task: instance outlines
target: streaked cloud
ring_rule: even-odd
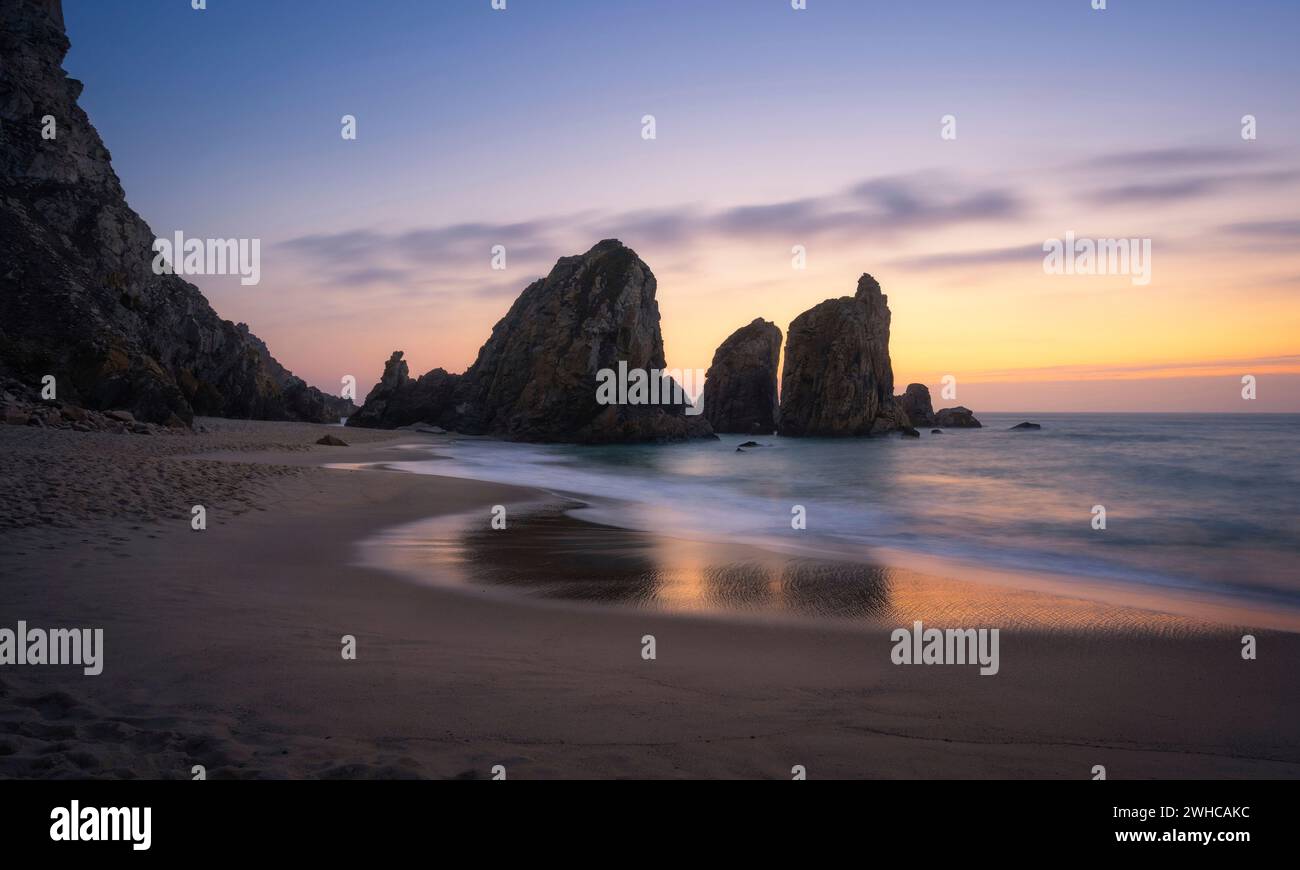
[[[1291,220],[1276,220],[1239,222],[1221,226],[1223,231],[1239,235],[1268,239],[1291,239],[1300,237],[1300,218]]]
[[[1028,211],[1027,197],[1010,186],[977,185],[942,173],[871,178],[829,195],[708,210],[692,203],[675,208],[606,213],[561,214],[512,223],[471,222],[394,231],[365,228],[336,233],[304,235],[281,243],[283,249],[303,259],[321,282],[337,285],[409,282],[420,268],[448,273],[484,269],[494,245],[505,245],[509,264],[544,272],[559,255],[579,253],[601,238],[618,237],[634,247],[646,243],[689,247],[720,239],[757,242],[774,237],[792,240],[887,238],[898,243],[956,225],[1005,222],[1023,217]]]
[[[1087,169],[1117,169],[1125,171],[1137,170],[1148,171],[1152,170],[1183,169],[1195,167],[1233,165],[1239,166],[1244,163],[1272,157],[1272,153],[1257,146],[1244,144],[1238,148],[1191,146],[1128,150],[1095,156],[1078,162],[1076,166]]]
[[[1011,263],[1040,263],[1044,255],[1042,242],[1026,245],[924,255],[900,258],[890,261],[889,265],[911,270],[927,270]]]
[[[1090,194],[1089,198],[1092,202],[1105,205],[1144,205],[1182,202],[1214,195],[1257,189],[1265,189],[1300,181],[1300,173],[1288,169],[1268,172],[1201,175],[1154,181],[1144,181],[1103,188]]]
[[[1244,373],[1263,374],[1300,374],[1300,354],[1247,358],[1176,361],[1135,364],[1065,365],[1001,369],[972,372],[967,376],[970,381],[1042,380],[1054,381],[1136,379],[1157,379],[1214,376],[1239,376]]]

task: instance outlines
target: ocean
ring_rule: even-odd
[[[1017,572],[1043,572],[1120,585],[1159,595],[1163,589],[1300,613],[1300,415],[1106,414],[985,414],[983,429],[924,431],[921,438],[830,439],[724,436],[719,440],[660,445],[579,446],[514,444],[472,438],[434,444],[442,458],[401,464],[406,470],[525,485],[576,497],[587,506],[571,512],[574,517],[674,538],[744,544],[821,558],[876,560],[885,552],[937,557]],[[1023,419],[1043,424],[1040,431],[1011,431]],[[763,445],[737,452],[737,445],[749,439]],[[1097,506],[1105,509],[1105,528],[1099,528]]]

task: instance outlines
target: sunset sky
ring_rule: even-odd
[[[462,371],[518,293],[556,261],[611,236],[630,244],[655,271],[669,366],[706,369],[719,342],[758,315],[786,328],[795,315],[828,297],[851,294],[862,271],[873,273],[890,297],[896,387],[956,376],[959,403],[980,410],[1300,411],[1300,119],[1298,111],[1300,4],[1292,0],[1112,0],[1099,12],[1086,0],[883,2],[812,0],[799,12],[786,0],[512,0],[499,12],[486,0],[212,0],[199,12],[185,0],[65,0],[71,75],[87,83],[81,101],[109,147],[131,203],[161,236],[261,238],[262,284],[206,277],[195,280],[223,316],[249,323],[284,365],[330,392],[350,373],[366,392],[392,349],[404,349],[414,374],[436,366]],[[1152,239],[1152,279],[1045,274],[1042,244],[1069,231],[1081,237]],[[1258,400],[1241,400],[1241,376],[1258,377]],[[358,118],[356,142],[339,136],[344,114]],[[491,247],[506,246],[508,269],[491,270]],[[942,116],[956,116],[956,140],[940,138]],[[806,246],[807,269],[791,268],[792,246]],[[1257,118],[1257,139],[1242,139],[1242,116]],[[655,115],[657,139],[642,139],[642,116]]]

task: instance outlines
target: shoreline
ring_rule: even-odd
[[[517,505],[511,507],[512,518],[528,520],[530,515],[548,511],[563,512],[569,529],[585,529],[589,541],[604,544],[602,538],[638,543],[643,549],[677,547],[740,561],[750,553],[762,553],[767,561],[812,559],[845,567],[892,571],[895,579],[915,589],[929,585],[932,599],[944,594],[989,596],[989,589],[1001,590],[1001,598],[1015,600],[1025,610],[1040,611],[1049,606],[1081,612],[1065,622],[1085,631],[1108,631],[1110,623],[1124,631],[1140,631],[1144,621],[1134,613],[1149,614],[1147,621],[1164,631],[1172,625],[1191,631],[1257,631],[1300,632],[1300,614],[1291,609],[1270,610],[1266,601],[1247,601],[1213,590],[1138,585],[1064,573],[984,566],[973,561],[889,547],[875,547],[868,553],[775,543],[765,545],[707,537],[685,538],[585,518],[584,511],[609,499],[584,493],[528,487],[533,493],[520,517]],[[360,549],[371,553],[368,562],[423,586],[438,583],[429,573],[437,571],[460,573],[459,585],[471,592],[485,593],[466,571],[456,569],[455,559],[432,559],[438,564],[422,567],[412,559],[384,557],[383,548],[420,549],[420,541],[438,540],[449,550],[450,538],[463,538],[475,519],[466,513],[411,520],[359,543]],[[1050,624],[1038,614],[1027,619],[1003,603],[983,609],[969,609],[961,617],[985,624],[990,619],[1020,627]],[[704,614],[713,618],[763,619],[765,615],[716,607]],[[388,471],[463,480],[481,480],[412,470],[401,461],[381,464]],[[847,616],[818,614],[821,623],[859,624]],[[446,459],[440,455],[424,455],[420,459]],[[373,463],[346,463],[357,469]],[[671,613],[692,613],[692,610],[670,609]]]
[[[5,529],[6,615],[34,625],[104,627],[104,672],[95,678],[71,668],[0,668],[0,777],[106,777],[189,778],[192,764],[205,764],[210,778],[382,777],[489,778],[492,765],[504,764],[511,778],[596,777],[789,778],[792,765],[805,764],[811,777],[1090,778],[1093,764],[1106,764],[1110,777],[1300,777],[1300,742],[1288,726],[1300,716],[1289,666],[1300,652],[1300,638],[1261,632],[1259,661],[1243,662],[1230,633],[1143,636],[1004,631],[1001,673],[986,678],[965,667],[901,667],[890,664],[888,633],[871,628],[700,618],[627,608],[571,608],[420,586],[357,562],[356,542],[407,521],[533,499],[533,491],[503,485],[374,469],[356,472],[319,468],[323,463],[389,460],[405,434],[384,433],[350,448],[205,450],[201,464],[229,462],[255,483],[238,503],[242,513],[210,511],[207,532],[192,532],[185,513],[148,526],[130,517],[105,523]],[[338,428],[258,423],[250,431],[325,433]],[[357,639],[356,661],[339,656],[344,633]],[[641,659],[641,638],[656,636],[657,659]],[[249,469],[263,461],[281,472]]]
[[[596,550],[659,550],[670,548],[691,552],[699,560],[712,561],[717,572],[725,562],[769,565],[768,575],[781,573],[782,567],[812,564],[870,584],[869,575],[885,573],[896,597],[925,598],[948,617],[972,624],[1096,632],[1300,632],[1300,614],[1270,612],[1224,596],[1199,595],[1193,590],[1139,588],[1070,575],[991,568],[959,560],[900,550],[874,550],[870,559],[829,552],[815,557],[804,550],[702,539],[687,539],[603,523],[578,516],[591,504],[584,495],[535,490],[533,499],[510,506],[512,521],[527,524],[541,515],[550,531],[585,540]],[[642,599],[628,604],[608,595],[552,596],[521,589],[491,588],[474,579],[478,573],[452,554],[484,518],[472,513],[452,513],[403,523],[358,543],[365,563],[386,570],[417,585],[457,589],[473,594],[500,596],[516,595],[522,600],[572,606],[584,597],[601,600],[604,607],[647,607],[662,612],[722,619],[814,621],[818,624],[877,628],[909,619],[858,618],[826,611],[810,615],[777,614],[740,606],[685,607],[665,595],[659,605]],[[960,599],[967,605],[957,609],[936,604],[945,597]],[[1062,619],[1047,618],[1045,611],[1066,612]],[[384,470],[411,474],[391,463]],[[490,552],[478,554],[486,561],[496,561]],[[696,565],[693,574],[710,573]],[[457,574],[455,581],[439,575]]]
[[[1300,631],[1300,591],[1287,559],[1291,544],[1280,512],[1258,522],[1215,497],[1200,503],[1177,502],[1178,491],[1155,483],[1147,510],[1122,481],[1106,500],[1116,515],[1112,533],[1090,531],[1083,508],[1097,497],[1078,500],[1087,474],[1058,465],[1063,446],[1041,448],[1019,468],[1012,439],[1041,446],[1048,435],[1021,436],[995,431],[988,437],[933,438],[914,444],[881,442],[854,449],[843,441],[773,443],[733,458],[729,443],[615,451],[592,449],[592,455],[560,445],[514,445],[460,438],[442,443],[438,463],[417,461],[395,466],[415,472],[535,486],[558,498],[583,502],[571,514],[594,524],[634,530],[663,539],[685,540],[688,547],[746,545],[787,555],[887,567],[941,577],[958,577],[1002,588],[1030,590],[1232,625]],[[1093,466],[1115,435],[1053,431],[1051,437],[1093,443]],[[818,518],[816,524],[791,528],[786,511],[796,502]],[[828,469],[839,463],[860,468],[838,485]],[[965,491],[956,481],[957,468],[970,472],[978,481]],[[879,476],[860,471],[880,465]]]

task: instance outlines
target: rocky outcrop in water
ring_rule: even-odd
[[[922,384],[914,383],[908,385],[903,395],[896,397],[912,426],[930,426],[934,425],[935,416],[928,387]]]
[[[716,433],[769,434],[776,432],[779,409],[777,381],[782,339],[781,331],[774,323],[759,318],[735,331],[718,347],[706,376],[703,398],[703,413]]]
[[[860,278],[855,296],[827,300],[798,316],[788,330],[781,394],[779,432],[786,436],[859,436],[898,431],[908,424],[906,416],[894,398],[892,368],[889,353],[890,314],[886,298],[876,280],[866,273]]]
[[[197,288],[175,275],[154,275],[153,232],[128,204],[103,142],[77,102],[83,86],[60,67],[69,47],[59,0],[2,0],[0,10],[0,248],[5,254],[0,276],[0,372],[38,389],[45,375],[53,375],[59,402],[98,410],[127,409],[137,421],[182,425],[197,415],[335,421],[352,410],[351,402],[316,391],[282,367],[245,325],[220,319]]]
[[[673,379],[656,380],[653,394],[641,395],[636,388],[636,373],[662,373],[666,369],[654,275],[633,251],[616,240],[604,240],[582,255],[561,258],[547,276],[526,288],[492,332],[473,365],[459,377],[437,370],[412,382],[399,352],[390,359],[383,378],[348,425],[390,428],[421,422],[463,433],[488,435],[519,441],[592,443],[669,440],[712,436],[709,423],[683,400],[674,401]],[[612,380],[616,389],[607,393],[597,389]]]
[[[982,424],[975,417],[971,410],[963,406],[958,406],[951,408],[942,409],[935,414],[935,425],[944,428],[982,428]]]

